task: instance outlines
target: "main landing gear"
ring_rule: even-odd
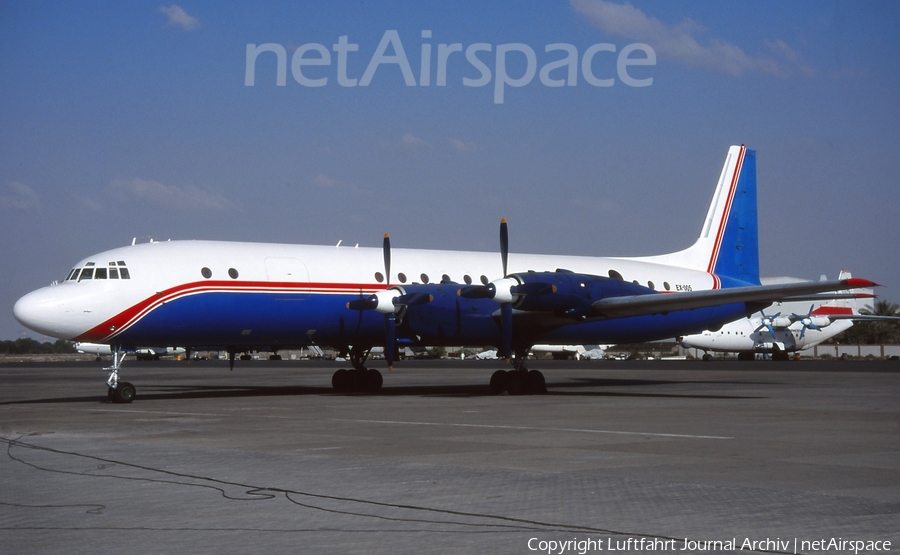
[[[498,395],[505,391],[512,395],[542,394],[548,393],[544,376],[539,370],[528,370],[525,366],[526,351],[517,350],[514,359],[515,370],[499,370],[493,373],[490,380],[490,389],[493,394]]]
[[[369,354],[369,349],[359,349],[350,347],[350,359],[353,369],[339,369],[333,374],[332,385],[335,391],[340,393],[357,392],[376,392],[381,389],[383,382],[382,374],[378,370],[366,368],[365,363]]]
[[[118,381],[118,371],[126,355],[124,351],[114,349],[112,353],[112,366],[103,369],[109,373],[109,377],[107,381],[108,389],[108,399],[114,403],[131,403],[134,399],[136,395],[136,389],[134,385],[129,382]]]

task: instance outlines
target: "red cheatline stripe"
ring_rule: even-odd
[[[731,181],[725,208],[719,226],[707,272],[712,273],[715,267],[721,246],[726,225],[729,217],[738,179],[740,175],[746,147],[742,146],[739,152],[739,156],[735,166],[735,170]]]
[[[75,340],[105,342],[127,329],[157,307],[165,303],[181,297],[208,292],[227,292],[250,293],[265,292],[280,293],[357,293],[369,294],[385,288],[385,285],[359,284],[275,282],[248,282],[207,281],[182,284],[158,293],[137,303],[82,334]]]

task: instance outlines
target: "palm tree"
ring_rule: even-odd
[[[892,321],[864,321],[855,323],[853,327],[842,334],[841,342],[845,343],[868,344],[894,344],[900,342],[900,322]],[[900,305],[884,300],[876,300],[873,305],[867,306],[859,310],[860,314],[867,315],[890,316],[900,316]]]

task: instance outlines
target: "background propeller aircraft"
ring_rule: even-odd
[[[728,153],[698,240],[688,249],[659,256],[620,258],[509,254],[509,228],[504,220],[500,228],[500,255],[478,252],[393,249],[386,234],[382,249],[205,241],[175,241],[138,244],[103,252],[80,261],[62,283],[29,293],[16,302],[14,314],[23,325],[52,337],[113,345],[113,360],[108,381],[110,400],[126,403],[135,397],[134,385],[117,380],[124,353],[142,345],[170,345],[192,350],[225,350],[233,365],[235,353],[326,345],[348,352],[353,369],[336,371],[331,382],[337,391],[376,391],[383,383],[381,372],[364,366],[371,348],[383,345],[389,369],[398,345],[497,346],[502,357],[515,361],[512,371],[497,370],[490,379],[493,392],[545,392],[544,375],[525,366],[527,350],[534,344],[615,344],[663,339],[713,329],[790,297],[874,285],[863,279],[759,285],[755,151],[733,145]]]
[[[858,312],[865,300],[873,298],[872,289],[856,289],[852,291],[842,291],[837,294],[824,294],[803,298],[796,298],[793,302],[777,303],[754,314],[727,324],[714,331],[707,330],[679,338],[682,347],[704,350],[704,361],[711,358],[710,352],[737,352],[739,360],[753,360],[757,353],[771,354],[774,360],[787,360],[790,353],[803,351],[834,337],[853,326],[853,321],[872,320],[900,320],[896,317],[865,315]],[[850,272],[841,270],[839,280],[852,280]]]

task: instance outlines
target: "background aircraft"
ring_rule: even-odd
[[[134,353],[137,360],[157,360],[162,356],[173,356],[185,354],[185,349],[178,347],[152,347],[148,348],[144,347],[135,349]],[[97,355],[97,360],[101,360],[101,356],[112,355],[114,350],[110,345],[84,342],[77,342],[74,346],[79,353],[93,354]]]
[[[387,234],[382,249],[206,241],[150,242],[101,252],[78,262],[62,283],[32,292],[15,303],[14,314],[23,325],[48,336],[113,345],[113,362],[107,383],[112,401],[131,402],[136,391],[132,383],[118,381],[121,353],[141,345],[175,345],[190,350],[225,349],[233,365],[235,353],[251,350],[272,350],[324,344],[348,352],[353,369],[336,371],[331,382],[337,391],[369,391],[381,388],[382,373],[364,366],[371,348],[382,345],[389,370],[398,345],[469,346],[496,345],[505,359],[514,358],[514,370],[497,370],[491,377],[491,390],[513,394],[546,391],[543,374],[525,367],[526,354],[533,344],[628,343],[668,338],[716,328],[779,300],[826,291],[873,285],[865,279],[760,285],[759,267],[755,152],[743,146],[730,147],[697,241],[688,249],[657,256],[618,258],[509,254],[509,232],[505,219],[500,226],[500,254],[392,248]],[[520,271],[509,273],[510,260]]]
[[[835,295],[823,294],[818,299],[814,297],[790,302],[778,302],[748,317],[729,323],[714,331],[708,330],[678,338],[682,347],[704,350],[703,360],[711,359],[710,352],[737,352],[739,360],[753,360],[758,353],[770,354],[774,360],[787,360],[790,354],[810,348],[839,334],[852,326],[854,320],[892,319],[888,317],[862,315],[858,312],[874,295],[869,287],[839,292]],[[846,280],[851,278],[850,272],[841,270],[839,279]],[[800,281],[789,278],[776,278],[768,282]]]
[[[583,358],[592,359],[600,359],[605,358],[607,349],[612,345],[542,345],[538,344],[531,347],[531,352],[535,354],[544,354],[548,353],[552,355],[554,359],[565,359],[572,358],[579,360]]]

